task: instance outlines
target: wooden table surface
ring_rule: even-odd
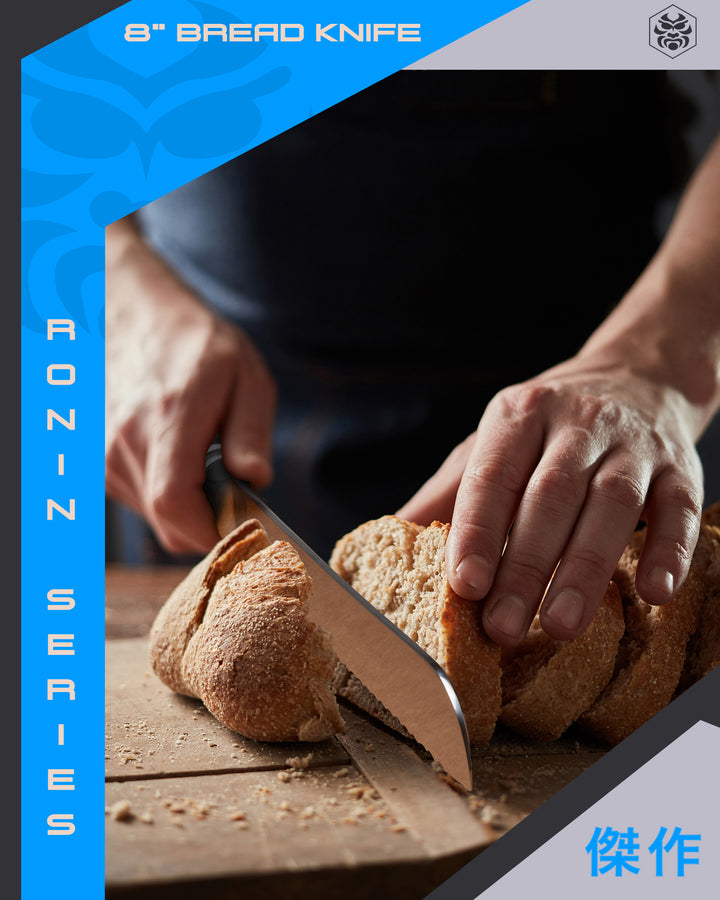
[[[106,653],[106,876],[108,897],[196,898],[283,898],[305,897],[353,900],[422,898],[600,757],[602,750],[567,736],[551,744],[532,744],[499,729],[489,747],[474,752],[473,792],[457,792],[443,780],[424,751],[348,705],[342,707],[347,733],[319,744],[275,744],[250,741],[220,725],[199,702],[172,693],[153,675],[148,661],[147,634],[157,610],[186,570],[175,568],[135,569],[109,566],[106,579],[107,648]]]

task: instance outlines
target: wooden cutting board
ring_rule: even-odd
[[[109,568],[107,575],[106,733],[106,876],[108,897],[211,897],[316,898],[422,898],[601,756],[601,749],[566,738],[549,745],[528,744],[507,732],[498,733],[490,746],[474,755],[474,792],[457,792],[438,774],[423,750],[346,705],[343,709],[347,733],[317,745],[252,742],[219,725],[200,702],[171,693],[151,672],[145,637],[157,610],[185,570]]]

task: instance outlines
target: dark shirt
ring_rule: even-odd
[[[653,219],[657,199],[672,186],[681,167],[672,102],[663,72],[401,72],[144,208],[140,216],[148,238],[218,312],[245,328],[260,347],[280,385],[275,457],[276,481],[265,496],[299,533],[326,556],[336,538],[365,519],[393,511],[431,475],[454,446],[475,428],[487,402],[504,386],[525,379],[574,354],[636,278],[656,248]]]

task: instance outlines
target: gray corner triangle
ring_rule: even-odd
[[[425,900],[474,900],[626,779],[701,721],[720,728],[720,667],[706,676],[623,742],[608,753],[514,828],[429,895]],[[702,797],[697,797],[698,806],[704,802]]]

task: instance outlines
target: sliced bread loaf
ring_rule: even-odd
[[[611,581],[602,604],[586,631],[573,641],[557,642],[543,631],[536,615],[525,641],[502,654],[502,681],[503,703],[500,721],[517,731],[535,740],[554,741],[593,703],[612,677],[619,643],[624,631],[623,608],[618,587]]]
[[[583,729],[611,746],[617,744],[668,704],[675,693],[685,662],[688,639],[698,626],[704,600],[708,533],[703,527],[688,577],[673,600],[663,606],[651,606],[640,599],[635,586],[635,575],[646,532],[636,532],[622,556],[614,576],[622,595],[625,619],[625,633],[620,643],[612,680],[593,705],[577,720]]]

